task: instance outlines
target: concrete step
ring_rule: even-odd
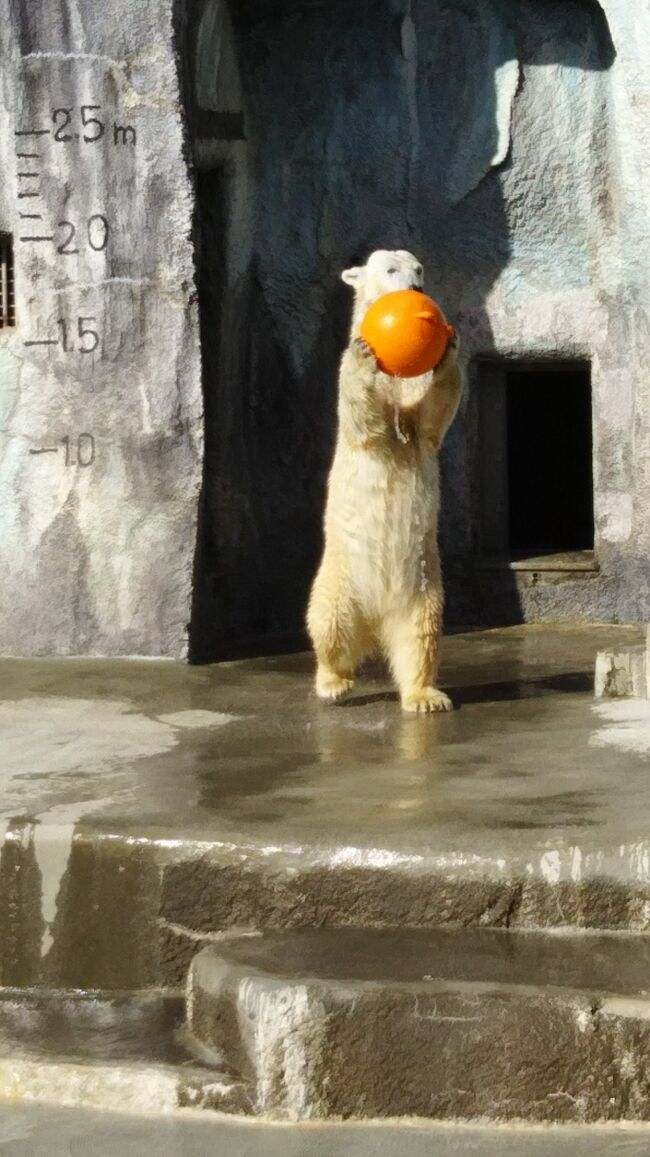
[[[415,1117],[574,1122],[650,1119],[650,941],[646,936],[556,935],[481,929],[437,930],[370,930],[339,929],[278,933],[227,941],[219,948],[206,948],[193,959],[188,988],[188,1025],[194,1038],[221,1058],[225,1070],[245,1082],[255,1114],[289,1119]]]
[[[76,1109],[87,1108],[137,1113],[168,1113],[179,1107],[213,1108],[217,1105],[232,1112],[248,1109],[247,1094],[241,1083],[222,1075],[214,1064],[204,1064],[183,1045],[184,1002],[151,994],[105,997],[95,994],[53,992],[44,994],[3,990],[0,994],[0,1101],[51,1103]]]
[[[287,656],[200,669],[169,662],[81,660],[0,663],[0,819],[6,827],[0,853],[0,984],[109,990],[182,988],[194,952],[231,931],[301,927],[570,926],[641,931],[650,928],[650,702],[593,701],[595,653],[626,649],[644,638],[639,628],[539,625],[453,636],[444,641],[442,680],[458,707],[452,715],[419,718],[403,715],[382,672],[369,669],[346,704],[332,709],[313,698],[311,657]]]
[[[650,1149],[650,1132],[634,1128],[567,1128],[481,1127],[450,1125],[301,1123],[292,1126],[239,1120],[217,1119],[210,1114],[173,1113],[166,1116],[132,1116],[52,1107],[1,1105],[0,1110],[0,1149],[4,1157],[119,1157],[205,1157],[209,1154],[232,1157],[646,1157]]]

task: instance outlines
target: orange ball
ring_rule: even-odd
[[[370,306],[361,324],[360,335],[371,348],[382,371],[392,376],[406,378],[418,376],[432,370],[442,359],[454,330],[447,322],[440,309],[431,298],[415,290],[401,290],[384,294]]]

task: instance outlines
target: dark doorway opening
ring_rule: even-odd
[[[590,376],[588,367],[556,370],[513,371],[506,374],[507,436],[510,547],[512,552],[530,551],[536,553],[593,549],[593,496],[591,399]]]
[[[592,551],[594,543],[593,516],[592,428],[590,367],[588,363],[512,363],[485,363],[480,376],[480,483],[481,501],[480,554],[501,557],[514,561],[533,557]]]

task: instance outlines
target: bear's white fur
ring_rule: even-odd
[[[405,251],[377,250],[363,266],[346,270],[341,278],[356,291],[350,341],[342,357],[339,376],[338,437],[330,475],[324,525],[326,548],[312,589],[307,620],[317,659],[316,688],[319,697],[335,700],[351,688],[355,670],[365,655],[380,650],[389,660],[405,711],[450,710],[450,700],[436,685],[439,640],[442,626],[443,596],[437,536],[439,493],[437,453],[458,406],[463,383],[457,363],[458,339],[454,336],[439,367],[416,379],[393,379],[380,371],[372,351],[359,336],[359,327],[369,305],[385,292],[423,287],[423,268],[415,257]]]

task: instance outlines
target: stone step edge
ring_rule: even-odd
[[[172,1066],[159,1064],[104,1062],[63,1059],[44,1060],[36,1056],[0,1057],[0,1103],[17,1103],[50,1104],[68,1108],[83,1108],[132,1114],[169,1114],[179,1109],[210,1110],[247,1116],[251,1110],[245,1086],[221,1072],[189,1065]]]
[[[32,831],[21,841],[17,828],[6,838],[0,858],[0,983],[24,986],[74,987],[113,990],[181,987],[199,938],[230,931],[234,925],[252,930],[329,925],[367,927],[496,926],[518,928],[566,927],[646,931],[650,928],[650,842],[586,854],[576,846],[540,852],[536,864],[471,855],[412,857],[403,863],[385,862],[380,848],[340,859],[315,858],[304,848],[291,857],[283,849],[266,855],[244,846],[198,853],[196,843],[163,847],[154,841],[79,831],[59,847],[57,830],[44,827],[35,841]]]
[[[593,992],[509,984],[436,982],[429,978],[397,984],[365,978],[320,980],[315,974],[291,977],[245,965],[232,944],[203,950],[193,962],[188,981],[187,1017],[190,1034],[222,1057],[225,1071],[237,1072],[248,1085],[253,1113],[258,1117],[296,1120],[342,1118],[359,1119],[410,1116],[437,1119],[546,1121],[579,1124],[611,1120],[650,1120],[650,1090],[645,1076],[650,1055],[650,999],[629,996],[594,1000]]]

